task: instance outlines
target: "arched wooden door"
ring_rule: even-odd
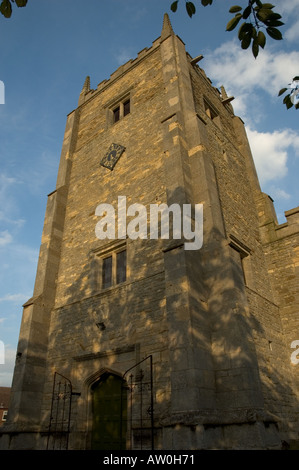
[[[92,409],[93,415],[92,438],[91,444],[92,449],[101,450],[115,450],[126,449],[127,404],[126,389],[122,378],[116,375],[109,373],[105,373],[92,387]]]

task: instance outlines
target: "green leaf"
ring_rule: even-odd
[[[230,13],[236,13],[242,11],[242,7],[235,5],[237,6],[232,6],[229,10]]]
[[[259,50],[259,46],[258,42],[257,37],[253,40],[252,47],[252,52],[255,58],[258,56]]]
[[[299,76],[295,76],[293,79],[294,80],[292,81],[299,80]]]
[[[226,31],[232,31],[237,25],[242,17],[242,15],[238,13],[238,14],[227,23]]]
[[[189,16],[191,18],[194,13],[195,15],[196,10],[195,5],[194,6],[193,2],[188,1],[187,3],[186,1],[186,9]]]
[[[286,90],[287,92],[287,88],[283,88],[279,91],[278,96],[280,96],[284,93],[285,93]]]
[[[243,14],[243,18],[246,19],[249,17],[252,11],[252,7],[251,6],[247,6],[244,10]]]
[[[210,5],[212,5],[213,0],[201,0],[201,2],[204,7]]]
[[[273,27],[267,27],[266,30],[269,36],[274,39],[277,40],[282,40],[282,36],[281,32],[277,29]]]
[[[173,12],[176,12],[177,10],[178,4],[178,0],[174,1],[171,5],[171,7],[170,7]]]
[[[289,109],[293,106],[293,104],[290,98],[290,95],[288,95],[284,98],[283,102],[286,106],[288,110]]]
[[[265,23],[270,17],[273,13],[268,9],[259,9],[256,14],[257,18],[261,21]]]
[[[251,23],[249,23],[243,22],[241,26],[238,33],[238,37],[240,41],[243,39],[244,35],[249,33],[251,36],[253,27]]]
[[[0,6],[0,11],[4,16],[6,18],[10,18],[12,13],[12,9],[11,4],[9,0],[3,0]]]
[[[243,36],[245,33],[244,29],[246,25],[246,22],[243,22],[239,29],[238,33],[238,37],[241,42]]]
[[[270,19],[276,20],[281,19],[281,15],[277,13],[273,12],[270,12],[269,16],[269,20]]]
[[[274,8],[274,5],[273,5],[269,3],[264,3],[263,5],[262,3],[262,8],[270,9]]]
[[[274,17],[270,17],[270,15],[264,22],[263,20],[264,24],[268,27],[272,27],[277,25],[275,24],[280,21],[280,19],[273,16]]]
[[[257,41],[259,46],[263,48],[264,48],[266,42],[266,38],[265,34],[261,31],[260,30],[257,36]]]
[[[271,21],[267,21],[265,24],[267,25],[265,26],[272,27],[276,27],[283,26],[284,24],[283,22],[276,20],[272,21],[271,19]]]
[[[251,35],[247,33],[248,34],[244,35],[243,40],[242,38],[241,45],[242,49],[246,49],[250,46],[251,40],[252,39]]]

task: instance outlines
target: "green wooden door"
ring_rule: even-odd
[[[93,418],[92,441],[92,449],[103,450],[117,450],[126,448],[127,403],[126,396],[126,389],[121,388],[123,381],[120,377],[110,374],[106,374],[103,378],[92,387],[93,401]]]

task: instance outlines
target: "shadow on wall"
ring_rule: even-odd
[[[94,264],[94,253],[100,253],[105,241],[94,240],[91,249],[77,247],[85,255],[77,258],[74,267],[63,272],[66,287],[64,297],[51,314],[47,374],[42,407],[42,430],[46,433],[49,425],[54,373],[58,373],[69,379],[76,394],[73,398],[70,419],[70,445],[74,448],[84,448],[91,439],[92,419],[92,402],[90,398],[92,386],[100,379],[99,371],[109,371],[120,375],[150,354],[153,358],[154,424],[156,440],[162,427],[178,424],[191,426],[216,427],[262,422],[267,426],[277,423],[283,433],[296,424],[290,421],[293,409],[299,409],[290,383],[284,373],[284,357],[273,356],[270,351],[260,348],[256,340],[266,337],[259,311],[261,303],[258,295],[250,294],[252,306],[256,301],[256,308],[249,311],[241,266],[231,255],[230,249],[220,233],[204,231],[204,243],[201,250],[188,252],[183,249],[183,240],[127,240],[128,276],[124,283],[99,291],[100,277],[99,262]],[[225,448],[227,443],[224,430],[215,447]],[[65,259],[76,247],[63,245]],[[28,385],[34,402],[34,376]],[[85,260],[81,267],[80,274],[76,277],[77,265]],[[211,443],[203,441],[202,448],[210,448]],[[238,447],[238,438],[231,447]],[[85,224],[90,228],[94,220]],[[23,345],[20,341],[19,353]],[[24,356],[19,361],[27,361]]]

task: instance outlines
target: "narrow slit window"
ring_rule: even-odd
[[[245,285],[248,286],[248,282],[251,277],[250,276],[250,256],[251,250],[242,243],[237,240],[233,235],[229,235],[231,240],[230,245],[233,250],[232,249],[232,254],[235,254],[234,258],[237,264],[238,264],[242,271],[244,282]]]
[[[126,281],[126,250],[123,251],[119,252],[118,252],[116,256],[116,284],[121,283]]]
[[[113,110],[114,122],[118,122],[120,118],[120,106],[119,106]]]
[[[204,103],[205,111],[208,117],[212,120],[215,120],[213,119],[217,118],[218,114],[212,106],[205,100],[204,99]]]
[[[124,116],[125,116],[130,113],[130,100],[128,100],[123,103],[124,109]]]
[[[107,288],[111,286],[112,284],[112,256],[103,259],[102,279],[102,286],[103,288]]]

